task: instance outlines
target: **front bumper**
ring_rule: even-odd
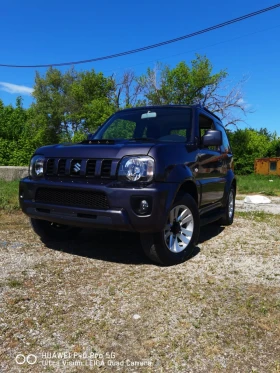
[[[75,180],[61,181],[57,181],[41,180],[37,181],[26,178],[20,181],[19,192],[20,205],[24,213],[32,218],[41,219],[63,224],[90,228],[140,232],[157,232],[162,230],[165,224],[168,212],[171,206],[178,187],[176,183],[155,183],[142,188],[122,187],[113,182],[103,183],[84,183]],[[91,191],[105,193],[108,199],[109,209],[94,209],[85,207],[69,206],[39,202],[35,200],[38,188],[52,188],[61,190]],[[136,198],[140,196],[144,199],[146,198],[153,202],[151,212],[147,215],[141,216],[133,211],[131,203],[131,197]]]

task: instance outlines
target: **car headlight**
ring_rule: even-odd
[[[29,171],[29,176],[33,177],[34,178],[39,178],[43,176],[44,172],[44,163],[45,159],[44,156],[40,155],[37,155],[33,156],[30,162]]]
[[[154,159],[148,156],[125,156],[121,161],[119,167],[118,174],[119,180],[128,181],[132,182],[137,181],[149,182],[153,179],[154,173]]]

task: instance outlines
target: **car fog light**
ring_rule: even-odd
[[[136,196],[131,196],[131,206],[133,210],[136,214],[141,216],[150,215],[152,211],[153,201],[152,197],[150,196],[140,195],[134,195]]]
[[[144,213],[148,210],[149,206],[148,202],[146,200],[142,200],[140,203],[140,213]]]

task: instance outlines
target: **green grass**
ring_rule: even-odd
[[[235,216],[238,217],[244,218],[253,221],[251,220],[258,222],[271,223],[272,220],[275,223],[280,224],[280,215],[269,214],[269,213],[262,211],[235,211]]]
[[[19,209],[18,192],[19,182],[17,181],[9,181],[0,180],[0,209],[6,210],[8,211],[17,210]]]
[[[12,279],[8,279],[7,284],[8,286],[13,288],[17,288],[22,286],[22,282],[14,278],[10,278]]]
[[[242,194],[255,193],[260,193],[265,195],[274,196],[280,196],[280,176],[268,175],[269,176],[250,174],[252,175],[237,175],[237,192]]]

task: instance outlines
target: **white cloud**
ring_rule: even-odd
[[[5,91],[12,94],[18,94],[27,95],[31,95],[33,91],[33,88],[32,88],[25,86],[13,84],[5,82],[0,82],[0,90]]]

